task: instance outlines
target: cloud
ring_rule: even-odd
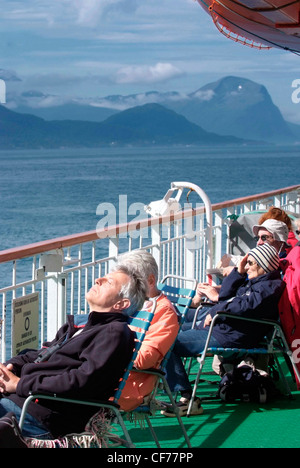
[[[12,26],[21,25],[26,28],[39,28],[46,25],[48,26],[62,22],[64,18],[68,18],[70,11],[70,0],[45,1],[41,2],[37,0],[29,0],[25,3],[24,1],[16,0],[13,1],[3,0],[1,6],[1,18],[6,24],[10,23]]]
[[[158,63],[153,66],[129,66],[121,68],[117,73],[115,79],[118,84],[132,84],[143,83],[147,84],[163,82],[179,76],[184,74],[181,70],[169,63]]]
[[[202,101],[209,101],[213,98],[215,94],[213,90],[199,90],[192,96]]]
[[[99,24],[100,20],[108,15],[113,12],[120,11],[123,13],[133,13],[137,10],[138,6],[137,0],[74,0],[74,5],[78,12],[78,17],[77,22],[82,26],[90,27],[94,27]]]

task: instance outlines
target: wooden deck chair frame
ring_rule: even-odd
[[[289,360],[298,378],[300,377],[299,372],[293,360],[293,356],[287,342],[282,328],[279,322],[270,320],[258,319],[253,319],[240,316],[235,316],[231,314],[219,313],[213,319],[209,331],[205,347],[202,353],[199,353],[199,368],[197,373],[187,414],[188,417],[191,412],[192,406],[196,396],[197,389],[203,369],[207,355],[227,353],[240,353],[241,355],[254,354],[267,354],[277,356],[278,354],[285,355]],[[244,348],[225,348],[221,347],[217,348],[208,346],[212,335],[214,325],[220,317],[226,317],[233,319],[257,323],[269,326],[273,329],[272,338],[264,345],[260,348],[242,349]],[[281,377],[285,384],[289,394],[291,394],[288,384],[277,360],[279,370]]]
[[[156,404],[156,397],[160,383],[169,398],[186,443],[189,448],[191,448],[191,443],[187,433],[174,398],[166,379],[165,374],[165,369],[170,355],[176,340],[176,338],[172,346],[164,358],[159,369],[151,369],[145,370],[133,369],[134,372],[149,374],[157,377],[155,386],[146,404],[141,405],[130,413],[134,414],[142,414],[145,418],[153,438],[158,448],[161,448],[160,444],[150,419],[155,414],[157,410],[161,410],[161,407]],[[174,275],[166,275],[158,285],[158,289],[170,300],[178,312],[179,316],[180,328],[187,312],[191,306],[192,300],[196,292],[197,282],[196,280]],[[187,283],[191,283],[191,288],[182,287],[181,284],[185,284]],[[167,284],[168,280],[172,282],[172,285]]]
[[[55,395],[35,394],[30,395],[26,400],[23,406],[19,424],[21,431],[23,427],[25,418],[30,402],[31,402],[37,399],[41,400],[43,399],[52,400],[81,405],[93,406],[99,409],[103,408],[108,409],[113,413],[117,421],[120,425],[123,431],[124,439],[119,439],[122,445],[129,448],[133,448],[135,447],[130,437],[129,433],[123,420],[122,414],[119,408],[118,401],[125,386],[128,377],[133,367],[138,352],[153,318],[156,306],[156,300],[152,300],[153,303],[151,311],[139,311],[128,318],[128,324],[137,328],[141,331],[136,332],[136,343],[132,358],[119,384],[112,401],[88,401],[73,399],[59,397]]]

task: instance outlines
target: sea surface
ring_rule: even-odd
[[[195,183],[203,189],[214,203],[272,190],[300,183],[300,147],[252,146],[221,148],[183,147],[80,149],[21,151],[0,151],[0,250],[62,236],[96,229],[99,217],[96,212],[99,204],[108,203],[118,207],[121,195],[129,206],[133,203],[147,204],[151,201],[161,199],[170,187],[171,181],[186,181]]]

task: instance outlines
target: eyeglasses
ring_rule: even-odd
[[[250,266],[256,265],[257,263],[257,262],[249,260],[247,260],[246,264],[248,264]]]
[[[269,239],[273,239],[273,236],[263,235],[261,236],[256,236],[255,239],[257,243],[259,240],[263,240],[261,241],[265,242]]]

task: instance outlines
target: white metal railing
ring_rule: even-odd
[[[67,314],[88,313],[85,295],[97,277],[105,275],[115,263],[118,255],[136,248],[145,248],[152,252],[158,263],[161,277],[170,274],[206,281],[206,267],[215,266],[225,252],[230,252],[230,245],[228,216],[239,215],[256,210],[264,210],[273,204],[291,213],[300,214],[300,186],[293,186],[284,189],[223,202],[211,206],[212,219],[207,220],[207,206],[196,204],[179,212],[132,222],[125,224],[50,240],[0,252],[1,348],[1,360],[5,361],[17,350],[33,346],[36,337],[39,343],[53,338],[58,328],[65,322]],[[32,304],[38,304],[38,318],[32,311]],[[211,234],[211,245],[207,242]]]

